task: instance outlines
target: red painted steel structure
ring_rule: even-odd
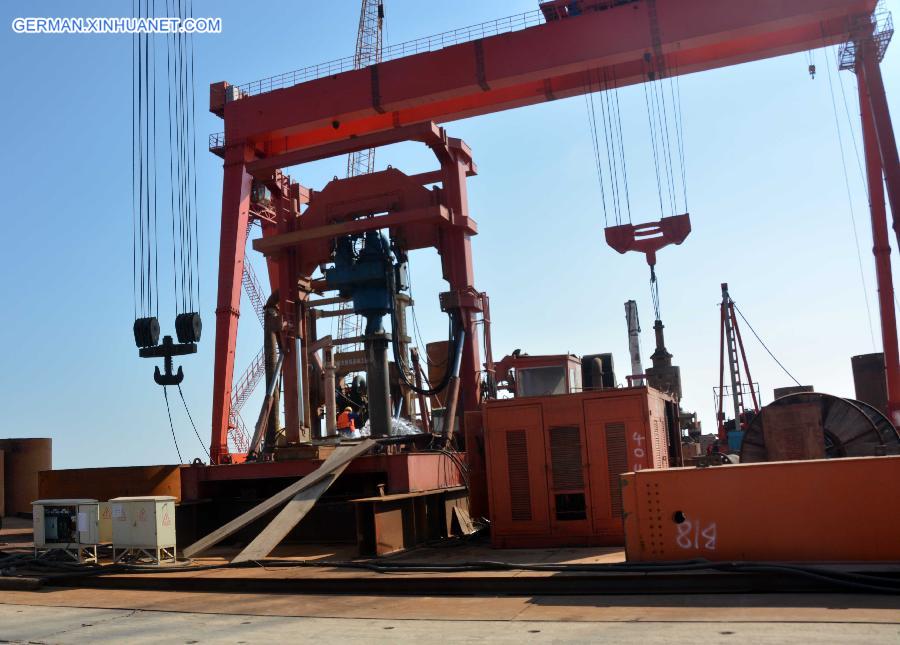
[[[888,414],[895,425],[900,425],[900,383],[898,341],[890,256],[891,252],[888,233],[883,175],[888,181],[895,231],[900,241],[898,218],[900,179],[896,176],[900,170],[895,143],[878,64],[870,41],[864,33],[856,45],[857,56],[855,71],[857,76],[872,230],[884,357],[886,372]],[[881,131],[875,124],[881,122]],[[889,167],[894,170],[892,179]],[[891,193],[891,181],[895,189]]]
[[[608,245],[621,254],[631,251],[641,252],[645,254],[648,265],[654,267],[656,263],[656,253],[663,248],[671,244],[680,245],[686,238],[691,230],[689,214],[683,214],[665,217],[658,221],[634,225],[628,224],[606,227],[605,236]]]
[[[306,160],[347,153],[352,141],[367,138],[369,146],[408,140],[415,125],[450,121],[582,94],[604,77],[616,79],[617,86],[646,82],[649,78],[707,70],[844,42],[855,36],[854,27],[871,16],[876,0],[755,0],[751,2],[722,2],[718,0],[643,0],[621,4],[584,0],[581,15],[561,18],[533,27],[397,59],[254,96],[240,97],[226,82],[211,85],[211,110],[225,119],[225,139],[219,149],[226,160],[224,166],[211,451],[214,463],[227,454],[227,421],[239,311],[240,282],[252,172],[260,176]],[[900,182],[896,150],[878,65],[863,58],[862,82],[871,96],[873,119],[895,221],[900,217]],[[455,285],[471,283],[471,254],[465,234],[455,244],[459,263],[452,263]],[[295,208],[300,196],[279,198],[280,233],[303,219]],[[465,209],[465,172],[443,172],[453,185],[443,187]],[[269,263],[273,287],[288,279]],[[299,372],[295,356],[284,362],[288,370]],[[896,364],[886,367],[896,383],[900,368]],[[470,351],[463,367],[477,368]],[[285,283],[289,299],[296,298],[293,284]],[[285,393],[286,402],[297,398],[298,392]]]

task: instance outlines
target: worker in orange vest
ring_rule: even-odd
[[[351,435],[355,429],[354,422],[351,415],[352,413],[352,408],[348,406],[337,416],[336,428],[341,435]]]

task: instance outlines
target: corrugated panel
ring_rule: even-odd
[[[549,429],[553,488],[557,490],[582,490],[584,486],[580,434],[579,427],[555,427]]]
[[[530,521],[532,518],[527,443],[525,430],[506,431],[506,443],[509,479],[511,518],[516,521]]]
[[[628,472],[627,452],[625,423],[607,423],[605,427],[605,433],[607,452],[607,461],[612,511],[613,517],[622,517],[623,509],[622,497],[619,476],[623,473]]]

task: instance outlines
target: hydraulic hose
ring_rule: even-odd
[[[396,338],[391,342],[394,360],[397,366],[399,375],[405,386],[417,394],[425,396],[432,396],[444,390],[450,382],[453,372],[452,366],[459,363],[465,334],[463,328],[462,321],[452,313],[448,311],[448,316],[450,320],[450,329],[448,342],[452,343],[453,347],[452,359],[440,382],[436,386],[429,388],[420,388],[414,382],[414,378],[410,379],[406,360],[399,351],[399,344]],[[393,267],[388,267],[386,278],[392,294],[398,293]],[[397,330],[396,307],[392,305],[390,311],[392,330]]]
[[[451,321],[451,333],[448,342],[452,342],[453,348],[452,359],[440,382],[436,386],[429,388],[420,388],[415,385],[408,376],[406,362],[400,352],[396,339],[391,343],[395,362],[398,368],[398,372],[405,386],[414,392],[426,396],[432,396],[444,390],[448,385],[453,375],[453,370],[451,366],[460,362],[464,336],[462,325],[452,313],[447,313]],[[392,323],[392,329],[396,329],[395,320],[395,312],[393,309],[391,313]]]

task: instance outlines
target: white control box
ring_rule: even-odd
[[[99,501],[91,499],[49,499],[32,501],[34,546],[41,549],[58,549],[74,548],[80,545],[96,545],[99,541]]]
[[[32,502],[33,516],[33,536],[35,557],[40,557],[47,554],[63,552],[78,562],[97,562],[97,545],[99,541],[99,504],[97,500],[89,499],[47,499]]]
[[[145,497],[118,497],[108,501],[112,528],[112,541],[114,550],[141,550],[159,555],[161,551],[166,551],[166,556],[174,557],[176,541],[175,520],[175,498],[170,496],[149,496]]]
[[[99,502],[99,509],[100,514],[99,525],[99,542],[102,544],[112,544],[112,527],[111,510],[109,502]]]

